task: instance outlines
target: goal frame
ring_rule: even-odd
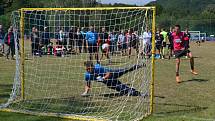
[[[24,12],[29,11],[58,11],[77,10],[105,10],[124,9],[130,10],[133,9],[140,9],[149,10],[153,11],[152,20],[152,29],[151,27],[152,33],[152,47],[151,66],[151,74],[150,93],[150,110],[148,115],[151,115],[154,111],[154,93],[155,73],[155,57],[154,59],[155,53],[155,29],[156,7],[154,6],[150,6],[152,7],[107,7],[87,8],[23,8],[19,9],[20,15],[20,22],[19,20],[20,28],[20,46],[21,44],[20,51],[20,70],[21,90],[21,100],[18,101],[26,100],[25,99],[25,68],[24,70],[25,64],[25,51],[24,44],[25,46],[24,37],[24,28],[25,28],[24,24],[25,20],[24,21],[25,16]],[[27,114],[33,115],[44,116],[58,117],[62,118],[80,120],[88,120],[99,121],[102,119],[98,119],[89,117],[83,117],[74,115],[74,116],[51,113],[39,113],[35,112],[35,113],[21,111],[13,110],[6,108],[2,108],[4,109],[0,109],[0,111],[11,112]],[[140,120],[145,116],[144,114]]]

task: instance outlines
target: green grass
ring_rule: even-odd
[[[183,59],[182,61],[180,70],[183,83],[179,84],[176,84],[175,79],[175,64],[174,59],[168,60],[156,60],[156,65],[155,96],[155,113],[151,116],[144,119],[148,121],[191,121],[198,120],[215,119],[215,91],[214,89],[215,81],[213,73],[215,69],[215,56],[213,56],[215,43],[213,42],[202,43],[200,47],[192,43],[191,50],[195,58],[195,66],[200,75],[195,76],[191,75],[189,71],[189,59]],[[44,105],[40,103],[49,103],[50,105],[46,107],[47,110],[59,112],[59,111],[70,112],[79,112],[83,106],[89,105],[88,104],[89,99],[80,97],[80,93],[83,92],[83,80],[81,80],[82,76],[73,73],[83,73],[84,68],[80,70],[81,62],[86,56],[84,55],[80,56],[73,56],[73,58],[65,58],[64,60],[60,58],[50,57],[37,58],[32,60],[27,60],[26,63],[29,67],[25,68],[28,73],[26,76],[27,81],[25,86],[30,88],[26,88],[26,97],[28,101],[12,105],[14,107],[22,103],[27,108],[31,108],[32,110],[41,111],[40,109],[44,109]],[[0,57],[0,103],[4,103],[9,97],[13,82],[15,67],[15,61],[10,60],[8,61],[4,58]],[[65,119],[46,117],[42,117],[23,114],[0,112],[0,119],[4,121],[13,121],[15,120],[26,121],[67,120]],[[103,105],[109,101],[116,101],[125,99],[125,97],[115,97],[111,98],[98,96],[91,100],[97,101],[97,104]],[[135,59],[130,59],[125,58],[121,59],[122,63],[117,63],[111,67],[122,66],[129,61],[135,61]],[[128,104],[132,104],[127,108],[131,108],[137,100],[137,97],[133,97],[129,99]],[[113,92],[107,88],[104,85],[95,83],[93,87],[104,86],[104,92]],[[124,76],[125,83],[128,83],[129,74]],[[67,107],[63,104],[77,105],[75,108]],[[96,113],[97,109],[93,107],[92,109],[88,109],[88,111]],[[101,90],[96,89],[91,93],[96,94]],[[28,74],[38,74],[37,78]],[[46,80],[41,81],[39,77],[43,77]],[[41,91],[36,89],[41,88],[41,82],[43,86]],[[100,111],[107,109],[105,107],[100,109]],[[50,82],[56,84],[50,86]],[[76,89],[74,93],[71,88]],[[44,97],[49,97],[45,101]],[[125,117],[129,112],[125,112]],[[75,81],[78,77],[78,83]],[[78,66],[74,69],[74,65]],[[95,105],[93,102],[91,106]],[[37,71],[34,71],[36,67]],[[55,72],[52,70],[58,70]],[[69,70],[69,72],[63,70]],[[137,85],[136,88],[140,88]],[[70,68],[73,67],[73,70]]]

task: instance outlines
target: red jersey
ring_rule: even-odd
[[[190,39],[190,35],[191,37],[190,33],[184,33],[184,39],[185,41],[189,41]]]
[[[184,43],[183,45],[184,41],[184,34],[185,33],[181,32],[177,34],[176,32],[173,32],[172,35],[174,46],[174,51],[179,50],[183,50],[184,48]]]

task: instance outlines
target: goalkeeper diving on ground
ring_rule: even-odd
[[[134,65],[128,68],[115,69],[107,68],[104,67],[99,64],[95,64],[95,66],[92,61],[87,61],[84,63],[86,68],[85,77],[85,90],[82,96],[88,96],[91,86],[91,81],[95,81],[100,82],[104,84],[109,88],[117,91],[121,95],[139,96],[146,96],[146,94],[142,94],[134,88],[128,87],[128,85],[122,83],[117,79],[120,77],[129,72],[131,72],[135,70],[137,70],[141,68],[145,67],[145,64],[138,65]]]

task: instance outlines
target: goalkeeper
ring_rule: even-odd
[[[99,64],[95,64],[95,65],[90,61],[86,61],[88,62],[85,62],[86,69],[85,78],[86,83],[85,86],[85,92],[81,95],[83,96],[87,96],[91,87],[91,82],[92,80],[96,80],[105,84],[108,88],[113,89],[119,92],[121,96],[122,95],[126,95],[127,94],[133,96],[141,96],[140,92],[135,90],[134,88],[131,88],[126,85],[121,83],[118,79],[118,78],[127,73],[138,69],[143,67],[146,65],[135,65],[129,68],[128,68],[113,70],[109,68],[105,68]]]

